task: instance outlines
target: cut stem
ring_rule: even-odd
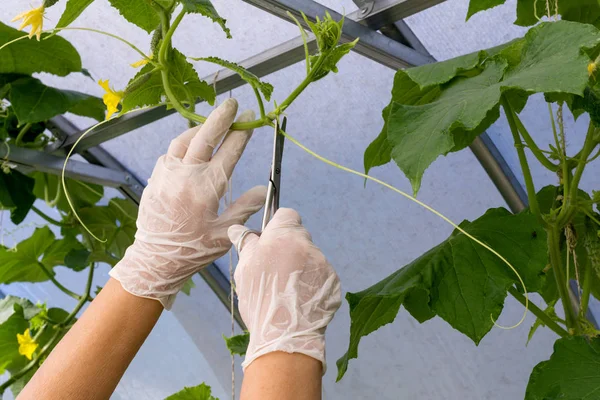
[[[587,313],[589,302],[591,290],[592,266],[590,261],[588,257],[585,271],[581,297],[581,301],[580,316],[581,318],[585,318]]]
[[[543,322],[546,326],[560,336],[563,337],[569,336],[569,334],[564,328],[559,325],[553,320],[542,310],[536,305],[532,302],[529,302],[528,307],[530,312]],[[525,296],[518,291],[514,286],[511,286],[508,291],[517,301],[524,305],[526,305]]]

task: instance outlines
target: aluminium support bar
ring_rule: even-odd
[[[342,30],[342,42],[349,42],[360,38],[353,51],[379,63],[394,69],[398,69],[430,63],[435,61],[432,57],[420,53],[411,48],[383,35],[372,29],[348,18],[344,23]],[[312,0],[244,0],[244,1],[294,24],[294,20],[287,14],[289,12],[298,19],[300,23],[307,27],[300,13],[303,12],[310,20],[314,21],[316,16],[323,16],[328,12],[334,20],[341,20],[344,16]]]
[[[31,169],[56,175],[61,175],[65,159],[64,157],[60,157],[34,150],[12,146],[10,148],[4,147],[0,147],[0,158],[6,160],[17,168]],[[111,187],[119,187],[124,185],[128,185],[127,174],[123,172],[79,161],[71,160],[67,163],[64,176],[86,182]]]

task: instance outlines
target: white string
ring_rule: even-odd
[[[229,265],[230,303],[231,334],[232,338],[235,334],[235,330],[234,307],[235,305],[234,300],[235,292],[234,288],[233,269],[233,247],[229,251]],[[236,390],[235,383],[235,355],[231,352],[231,399],[235,400],[235,394]],[[231,206],[232,202],[232,178],[230,178],[228,188],[228,206]],[[231,98],[232,93],[230,89],[229,94],[229,98]],[[215,87],[216,85],[216,78],[218,75],[218,71],[215,77]],[[215,89],[216,92],[216,86]]]

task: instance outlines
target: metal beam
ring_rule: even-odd
[[[80,151],[79,154],[87,161],[91,164],[103,166],[120,172],[125,174],[126,184],[119,187],[119,189],[124,195],[132,200],[138,205],[145,185],[136,177],[131,173],[118,161],[105,150],[99,147],[90,148],[85,151]],[[56,137],[62,140],[52,147],[45,149],[48,153],[63,145],[68,140],[79,133],[80,129],[62,115],[52,118],[49,122],[47,127]]]
[[[353,50],[359,54],[391,68],[398,69],[435,62],[432,58],[418,52],[377,32],[370,28],[350,19],[346,19],[342,31],[341,42],[349,42],[361,38]],[[328,13],[336,20],[340,20],[344,16],[312,0],[244,0],[244,1],[285,20],[294,23],[288,12],[297,18],[301,24],[305,25],[301,15],[301,11],[313,22],[316,16],[322,16]],[[413,4],[415,2],[405,2]]]
[[[0,159],[4,159],[8,161],[18,168],[32,169],[56,175],[62,175],[62,171],[65,159],[57,156],[34,150],[13,146],[9,148],[5,147],[0,147]],[[127,174],[122,172],[80,161],[70,160],[67,164],[65,171],[65,176],[85,182],[111,187],[117,187],[128,185]]]

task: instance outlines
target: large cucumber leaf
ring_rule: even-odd
[[[0,52],[0,73],[13,73],[29,75],[38,72],[46,72],[61,76],[65,76],[72,72],[78,72],[82,70],[81,60],[79,55],[75,48],[66,40],[58,35],[48,38],[44,37],[41,41],[26,39],[17,41],[3,48]],[[26,34],[0,22],[0,46],[5,44]]]
[[[548,361],[541,362],[535,367],[530,377],[525,396],[525,400],[537,400],[556,399],[567,400],[600,399],[600,337],[590,338],[578,336],[576,337],[567,337],[557,340],[554,345],[554,352]]]
[[[518,112],[525,104],[528,96],[535,93],[570,94],[581,96],[589,80],[587,69],[590,59],[586,51],[595,50],[600,42],[600,32],[591,25],[565,21],[543,23],[531,29],[522,40],[513,41],[490,50],[444,62],[437,66],[427,66],[397,73],[410,79],[396,79],[393,92],[412,91],[415,84],[422,88],[439,88],[441,94],[426,104],[416,104],[411,100],[393,100],[386,119],[387,135],[391,156],[412,183],[414,194],[418,192],[424,171],[438,156],[462,149],[498,118],[500,97],[504,94]],[[387,159],[385,151],[379,151],[365,159],[365,167],[378,165]],[[384,143],[381,137],[376,143]],[[482,61],[477,65],[477,59]]]
[[[100,98],[92,96],[79,92],[68,90],[62,90],[47,86],[37,79],[30,77],[15,80],[9,84],[9,98],[15,114],[21,124],[45,121],[55,116],[68,112],[87,117],[93,118],[99,121],[103,121],[106,108]]]
[[[593,24],[597,23],[600,16],[600,5],[597,0],[561,0],[557,2],[544,0],[517,0],[517,20],[513,23],[523,26],[529,26],[537,24],[541,18],[547,17],[549,13],[552,18],[557,14],[556,5],[558,2],[558,12],[562,20]],[[468,20],[471,16],[481,11],[489,9],[505,3],[507,0],[470,0],[469,7],[466,19]],[[549,5],[550,10],[546,9]]]
[[[50,274],[54,274],[53,268],[58,265],[64,265],[64,258],[71,249],[78,249],[83,247],[77,240],[71,238],[67,238],[57,241],[53,232],[46,226],[35,229],[31,237],[20,242],[14,249],[0,248],[0,283],[6,284],[14,282],[39,282],[46,281],[50,279],[44,270],[45,268]]]
[[[449,238],[414,261],[366,290],[345,295],[350,307],[351,322],[349,347],[346,354],[338,360],[338,380],[342,378],[347,369],[350,359],[358,357],[358,346],[361,338],[393,321],[402,305],[419,321],[423,322],[437,315],[478,344],[491,328],[501,312],[509,287],[515,285],[520,289],[520,284],[516,275],[503,261],[459,231],[455,231]],[[515,215],[502,208],[488,210],[483,216],[472,222],[465,221],[460,225],[464,230],[496,250],[516,268],[523,279],[529,292],[542,290],[544,281],[543,270],[547,263],[546,234],[536,217],[526,212]]]

